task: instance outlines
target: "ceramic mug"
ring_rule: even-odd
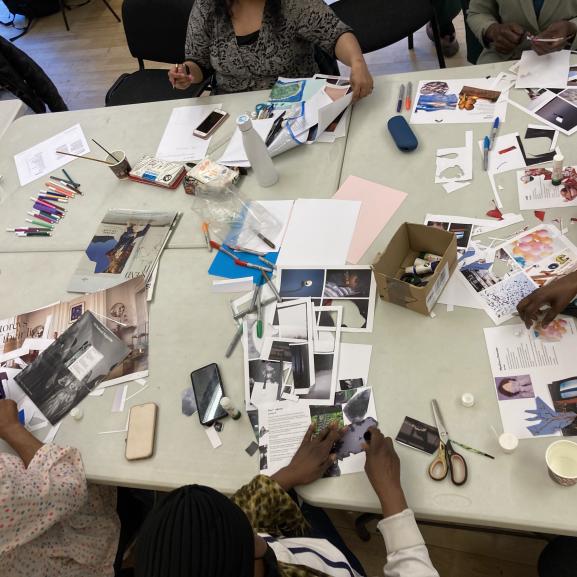
[[[545,458],[550,477],[556,482],[563,486],[571,486],[577,484],[577,443],[566,440],[560,440],[551,444],[547,449]]]

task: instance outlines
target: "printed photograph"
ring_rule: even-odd
[[[317,434],[321,432],[329,426],[336,426],[340,428],[344,427],[344,420],[341,406],[310,406],[311,421],[315,426],[315,430]]]
[[[525,268],[538,262],[564,249],[564,246],[560,239],[559,235],[547,227],[537,228],[518,238],[504,245],[503,249],[518,263],[520,267]]]
[[[532,266],[526,271],[529,276],[538,287],[544,286],[559,276],[563,276],[574,269],[577,265],[577,255],[568,251],[564,251],[555,255],[548,259]]]
[[[438,229],[447,231],[449,227],[449,223],[447,222],[433,221],[429,221],[426,223],[426,227],[427,226]]]
[[[15,377],[16,381],[53,426],[66,415],[106,378],[109,373],[129,354],[129,348],[107,328],[97,320],[91,312],[87,311],[29,365]]]
[[[309,340],[308,329],[308,319],[307,310],[309,305],[307,303],[291,304],[290,302],[277,305],[273,323],[278,329],[278,334],[280,338]]]
[[[535,396],[530,375],[516,375],[518,376],[506,377],[496,377],[495,382],[498,399],[501,401],[530,398],[534,398]]]
[[[560,318],[556,318],[545,327],[544,328],[540,322],[535,323],[532,328],[534,337],[546,342],[560,342],[569,330],[569,324],[567,320]]]
[[[359,388],[364,386],[363,379],[361,378],[351,378],[349,379],[345,379],[339,380],[340,390],[343,391]]]
[[[538,115],[538,116],[566,131],[570,131],[577,126],[577,107],[568,101],[557,96],[533,112]]]
[[[438,449],[440,440],[437,429],[432,426],[417,420],[406,416],[395,439],[399,443],[419,450],[429,454],[435,453]]]
[[[346,390],[336,391],[335,396],[334,405],[343,405],[347,403],[358,391],[354,389],[349,389],[351,390]]]
[[[463,86],[459,94],[458,108],[461,110],[465,110],[469,111],[474,110],[479,104],[490,103],[496,103],[500,96],[501,92],[486,89],[482,89],[468,86]]]
[[[279,293],[282,298],[322,297],[324,283],[325,271],[317,269],[283,269],[281,272],[281,281]]]
[[[257,407],[261,404],[270,403],[280,400],[282,383],[282,362],[263,360],[251,360],[249,363],[249,383],[250,399],[252,404]]]
[[[372,277],[372,271],[369,269],[352,269],[330,270],[326,270],[326,278],[323,296],[329,298],[368,298],[370,294],[370,289]]]
[[[323,300],[322,306],[341,306],[343,310],[341,326],[347,328],[366,328],[369,310],[369,299],[361,300],[337,299],[339,300]],[[322,313],[319,322],[319,326],[326,327],[334,326],[334,322],[331,317],[326,318]]]
[[[468,224],[450,223],[448,231],[455,234],[458,248],[465,248],[468,246],[471,234],[472,228],[472,224]]]
[[[421,88],[415,111],[434,112],[444,110],[456,110],[459,99],[457,95],[449,93],[449,85],[443,81],[432,81],[424,84]]]
[[[549,390],[553,403],[554,410],[562,416],[566,414],[568,424],[561,429],[563,436],[577,436],[577,419],[570,422],[569,418],[577,414],[577,377],[572,377],[562,380],[553,382],[548,385]]]
[[[536,290],[534,283],[522,272],[514,276],[505,279],[482,292],[481,296],[496,318],[499,319],[515,314],[517,305],[520,301]]]
[[[268,356],[269,360],[279,361],[283,361],[283,363],[292,363],[292,355],[290,343],[285,341],[273,340],[270,352]]]
[[[302,344],[290,344],[293,381],[293,383],[295,390],[309,390],[311,385],[311,380],[309,358],[309,347],[307,342]]]
[[[306,395],[302,395],[300,399],[311,400],[325,400],[331,398],[332,375],[334,362],[334,355],[330,354],[315,354],[314,357],[315,371],[314,384],[311,385],[309,391]]]
[[[345,416],[350,423],[359,423],[363,421],[368,411],[372,396],[370,387],[356,393],[343,407],[343,412]]]
[[[568,88],[570,89],[565,90],[557,95],[560,97],[574,105],[577,106],[577,89],[572,88]]]

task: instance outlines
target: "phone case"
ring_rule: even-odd
[[[217,123],[206,133],[199,132],[198,129],[193,130],[193,135],[198,137],[202,139],[206,139],[212,136],[217,129],[224,123],[229,116],[229,114],[225,112],[221,117]],[[224,111],[219,111],[222,112]]]
[[[154,451],[155,431],[157,412],[157,405],[153,403],[144,404],[133,406],[130,410],[126,442],[125,455],[127,460],[134,460],[143,459],[151,457]]]

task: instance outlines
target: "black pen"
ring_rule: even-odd
[[[397,104],[397,113],[400,113],[402,109],[404,97],[405,89],[405,85],[401,84],[399,91],[398,99]]]
[[[274,121],[270,130],[266,137],[265,144],[268,148],[278,135],[282,129],[282,120],[285,115],[286,111],[283,111]]]

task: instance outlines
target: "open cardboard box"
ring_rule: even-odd
[[[457,240],[453,233],[419,224],[409,223],[403,223],[392,238],[384,252],[378,255],[372,266],[380,297],[385,300],[428,316],[438,299],[457,263]],[[443,256],[433,275],[428,278],[428,283],[422,287],[417,287],[400,280],[405,268],[413,265],[415,258],[425,252]]]

